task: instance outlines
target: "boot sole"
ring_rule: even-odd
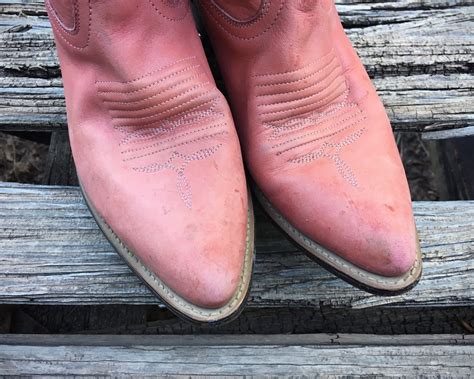
[[[224,306],[217,308],[206,308],[198,306],[188,301],[175,292],[168,286],[155,274],[146,268],[142,261],[124,244],[95,209],[81,186],[81,190],[86,203],[94,218],[99,227],[107,239],[129,267],[142,281],[166,306],[169,310],[181,318],[200,326],[205,325],[213,326],[232,321],[239,316],[245,306],[248,297],[252,276],[255,257],[254,248],[254,220],[252,203],[250,193],[249,196],[249,204],[247,226],[246,248],[244,261],[244,265],[237,290],[230,300]]]
[[[255,184],[253,187],[254,193],[266,212],[271,218],[308,256],[326,269],[355,287],[377,295],[390,296],[398,295],[409,290],[415,286],[421,278],[422,270],[422,261],[421,252],[418,240],[417,241],[417,250],[415,263],[407,273],[397,277],[387,277],[372,273],[361,268],[351,263],[312,240],[300,232],[273,207],[269,201],[258,188]]]

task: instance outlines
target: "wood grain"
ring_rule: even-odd
[[[34,304],[157,304],[157,300],[128,269],[99,231],[82,199],[78,189],[73,187],[39,186],[2,183],[0,187],[0,303]],[[249,303],[253,307],[339,307],[362,308],[373,306],[438,306],[474,305],[474,202],[415,202],[415,212],[424,258],[424,276],[416,288],[403,295],[392,297],[378,297],[353,288],[312,262],[286,239],[261,212],[257,209],[257,260]]]
[[[58,336],[0,335],[0,373],[7,375],[104,375],[108,376],[123,375],[145,376],[168,375],[186,375],[293,376],[329,376],[333,377],[374,376],[412,377],[416,376],[457,377],[468,377],[474,373],[472,357],[474,353],[474,341],[472,336],[451,335],[384,336],[372,335],[310,335],[172,336]]]
[[[344,1],[337,4],[341,17],[350,37],[374,81],[396,130],[408,130],[417,131],[462,128],[473,124],[474,117],[474,84],[472,52],[474,47],[474,35],[468,31],[474,29],[474,7],[471,1],[427,1],[407,0],[366,3],[362,1]],[[0,0],[0,108],[0,130],[57,130],[66,127],[63,95],[58,64],[51,32],[42,0],[16,1]]]

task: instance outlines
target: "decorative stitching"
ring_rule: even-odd
[[[163,89],[159,92],[153,94],[141,99],[135,100],[131,100],[127,102],[123,101],[109,100],[105,100],[106,103],[125,105],[135,104],[143,102],[157,97],[179,86],[192,80],[197,78],[204,74],[201,72],[196,74],[175,83]],[[114,109],[110,108],[110,110],[115,110],[119,111],[123,109]]]
[[[145,116],[131,117],[126,117],[114,116],[115,119],[120,120],[138,120],[136,119],[142,120],[151,119],[161,115],[166,114],[174,110],[182,108],[187,105],[195,101],[200,99],[205,96],[210,94],[211,92],[212,91],[207,91],[193,97],[189,100],[172,107],[159,112],[155,113],[152,115]],[[158,106],[154,106],[149,108],[143,109],[145,110],[157,107]],[[141,123],[137,126],[145,125]]]
[[[336,143],[327,141],[315,152],[308,153],[294,159],[291,159],[289,162],[301,164],[302,163],[306,164],[315,160],[325,158],[331,159],[336,165],[336,167],[341,177],[354,187],[358,186],[357,180],[350,166],[341,158],[339,154],[341,150],[359,139],[366,130],[367,128],[363,127]],[[331,148],[335,149],[335,153],[328,153],[327,150]]]
[[[272,146],[272,148],[276,148],[290,143],[295,142],[306,137],[316,134],[320,134],[324,132],[335,128],[340,125],[344,124],[347,121],[349,121],[363,114],[360,110],[358,112],[340,120],[337,122],[326,127],[321,129],[317,129],[301,135],[292,138]],[[311,140],[310,142],[329,137],[335,134],[331,133],[332,134],[321,136],[316,139]],[[348,128],[350,126],[346,125],[342,128],[337,130],[337,134]],[[331,119],[333,119],[336,117],[333,117],[329,119],[324,119],[323,122],[325,122]],[[289,149],[296,148],[302,145],[297,145]],[[361,118],[358,122],[363,121],[366,117]],[[303,129],[302,127],[299,131]],[[319,124],[315,124],[315,126]]]
[[[129,95],[137,93],[146,90],[159,84],[180,74],[191,70],[195,68],[200,67],[199,65],[194,65],[196,66],[190,66],[178,71],[176,71],[164,77],[151,82],[151,83],[143,87],[141,87],[131,91],[109,91],[99,90],[98,92],[102,94],[110,94]],[[111,101],[107,101],[105,102],[109,102]]]
[[[357,108],[356,105],[349,103],[341,102],[327,110],[322,112],[318,111],[313,111],[307,112],[295,118],[290,118],[287,123],[281,125],[268,123],[263,126],[274,129],[269,139],[273,139],[281,135],[282,133],[287,132],[287,136],[290,132],[299,131],[318,125],[318,120],[325,123],[329,120],[334,119],[338,116],[344,115],[350,112],[353,108]],[[346,108],[347,112],[338,113],[338,111]],[[307,117],[303,117],[303,115],[308,115]],[[330,116],[331,117],[323,118],[326,116]]]
[[[155,108],[159,108],[166,104],[185,96],[191,92],[193,92],[197,89],[204,87],[210,83],[209,81],[205,81],[193,86],[186,90],[168,99],[161,103],[139,109],[124,110],[120,110],[109,108],[109,112],[124,112],[128,113],[137,112],[141,112],[151,110]],[[114,116],[114,118],[119,119],[144,119],[148,117],[154,117],[156,114],[149,116],[142,116],[140,115],[132,117],[130,116]]]
[[[172,158],[188,157],[184,160],[201,160],[213,155],[208,153],[210,148],[214,153],[212,146],[202,147],[198,155],[190,155],[178,149],[183,147],[229,134],[223,112],[217,109],[218,105],[219,93],[210,81],[192,81],[201,76],[204,72],[197,72],[193,75],[187,74],[188,68],[182,69],[169,73],[160,68],[152,72],[163,72],[164,77],[158,79],[147,74],[135,79],[120,84],[125,85],[136,82],[141,79],[147,78],[154,83],[161,83],[147,97],[139,100],[131,98],[126,102],[127,94],[123,93],[120,101],[114,100],[110,91],[99,91],[102,102],[109,112],[115,129],[120,132],[122,137],[118,146],[130,146],[126,148],[122,148],[120,152],[123,162],[135,162],[131,168],[135,171],[146,173],[159,172],[164,167],[172,168],[172,160],[166,164],[153,162],[153,158],[141,162],[139,161],[173,149]],[[183,171],[179,171],[176,182],[178,193],[187,207],[192,207],[191,186]],[[167,98],[165,94],[172,89],[181,87],[184,89],[173,96]],[[131,92],[139,91],[144,87],[150,87],[150,83],[145,81],[140,83],[140,87]],[[141,105],[148,100],[153,100],[145,107],[137,108],[137,104]],[[174,82],[166,84],[166,79],[175,77]],[[117,104],[123,104],[120,109],[116,108]],[[199,127],[191,127],[199,123]],[[186,97],[191,97],[186,102]]]
[[[132,139],[136,139],[141,142],[152,139],[160,134],[169,133],[182,126],[193,124],[206,118],[224,116],[222,112],[214,111],[215,105],[213,105],[208,110],[200,111],[188,112],[173,121],[166,119],[161,122],[159,127],[151,127],[135,128],[130,131],[122,127],[118,128],[127,133],[127,137],[123,139],[120,144],[126,144]]]
[[[287,152],[295,149],[315,142],[322,139],[328,138],[334,136],[363,121],[366,118],[362,118],[362,119],[357,120],[332,133],[330,133],[324,136],[316,138],[311,140],[292,147],[277,152],[277,156]],[[304,162],[307,163],[309,162]]]
[[[333,54],[334,50],[332,47],[329,52],[311,62],[293,70],[286,71],[284,72],[274,73],[270,73],[256,74],[252,76],[256,78],[265,77],[274,77],[292,74],[302,71],[307,68],[311,67],[315,64],[319,62],[328,56]],[[336,57],[334,54],[333,57],[330,62],[329,62],[323,67],[326,67],[332,63],[332,61],[334,61]]]
[[[235,27],[244,29],[252,26],[263,18],[267,13],[269,9],[270,4],[270,0],[264,0],[257,14],[254,18],[247,20],[240,21],[233,18],[224,10],[219,6],[212,0],[210,0],[209,3],[217,12],[224,21],[230,24]]]
[[[99,84],[129,84],[134,83],[150,76],[177,65],[179,63],[190,60],[196,59],[195,55],[189,57],[183,58],[154,70],[135,79],[123,82],[124,81],[97,81],[94,83]],[[198,67],[200,65],[198,65],[194,67]]]
[[[121,154],[127,154],[141,151],[156,147],[164,144],[172,142],[183,137],[185,137],[193,134],[202,132],[220,127],[226,126],[228,124],[224,123],[220,123],[222,124],[218,124],[207,126],[203,128],[198,129],[189,131],[181,134],[177,136],[155,143],[151,145],[144,146],[137,148],[133,148],[122,151],[121,150]]]
[[[49,0],[44,3],[50,10],[53,16],[52,20],[55,21],[51,23],[52,27],[58,32],[57,34],[61,40],[71,47],[78,50],[83,50],[87,48],[89,44],[90,40],[90,33],[92,21],[92,9],[90,0],[88,0],[88,4],[89,14],[87,37],[86,42],[84,46],[78,46],[67,40],[67,39],[63,34],[64,32],[72,37],[79,32],[80,28],[80,20],[78,17],[79,10],[77,0],[75,0],[75,7],[74,12],[75,24],[77,27],[77,32],[73,34],[71,31],[64,27],[62,23],[57,16],[55,8],[51,5]]]
[[[325,80],[331,79],[331,75],[335,74],[339,75],[342,74],[335,69],[331,71],[330,71],[326,77],[320,82],[314,82],[309,85],[305,87],[303,87],[290,91],[286,91],[271,93],[267,93],[259,94],[255,97],[274,97],[284,95],[288,95],[297,93],[302,92],[311,88],[315,87],[319,85]],[[300,79],[298,79],[298,81],[303,81]],[[290,83],[286,83],[284,84],[288,84]]]
[[[270,103],[259,104],[258,106],[259,108],[289,104],[297,102],[301,102],[302,98],[294,99],[276,102]],[[322,93],[326,91],[335,83],[337,83],[337,80],[341,80],[341,76],[338,76],[329,84],[318,91],[314,92],[310,95],[303,98],[306,100],[316,97]],[[346,82],[342,77],[342,81],[336,87],[331,90],[334,91],[329,93],[328,96],[331,95],[337,91],[342,84],[345,88]],[[326,79],[330,78],[330,75],[320,82],[315,85],[321,84]],[[268,113],[261,113],[262,116]],[[299,91],[292,92],[295,93]],[[323,100],[325,99],[320,99]]]
[[[275,154],[279,156],[290,151],[322,141],[318,150],[288,160],[288,162],[300,164],[307,164],[317,159],[327,158],[334,162],[336,169],[343,179],[354,187],[358,186],[357,179],[351,168],[339,155],[340,151],[360,138],[366,129],[361,129],[338,142],[334,142],[330,139],[360,123],[367,118],[356,103],[348,101],[350,89],[337,57],[332,49],[327,54],[309,64],[279,73],[266,73],[253,76],[257,78],[262,78],[266,80],[255,85],[257,89],[256,99],[265,96],[271,99],[280,94],[289,96],[289,100],[275,101],[256,105],[264,127],[271,130],[268,140],[279,139],[279,142],[272,144],[271,149],[285,148],[281,150],[277,150]],[[297,87],[289,91],[284,91],[284,85],[298,83],[309,80],[307,78],[315,78],[303,87]],[[308,74],[303,70],[312,68],[315,62],[327,60],[325,64],[317,70]],[[262,87],[273,87],[279,90],[278,94],[258,92]],[[281,78],[279,83],[267,83],[273,78]],[[264,112],[260,111],[271,106],[274,110]],[[336,149],[328,153],[327,149]],[[296,78],[290,78],[297,73]]]
[[[315,76],[320,73],[332,63],[332,61],[330,61],[327,66],[324,67],[316,71],[306,75],[300,78],[286,81],[285,82],[269,83],[256,84],[255,86],[258,88],[261,87],[270,87],[287,85],[297,83],[303,81],[304,81]],[[333,68],[334,71],[341,66],[338,66]],[[331,71],[330,74],[332,73]]]
[[[205,92],[202,96],[198,96],[193,98],[192,99],[172,108],[170,108],[164,112],[156,113],[155,116],[165,114],[171,111],[176,110],[185,106],[199,99],[205,95],[209,94]],[[163,121],[161,119],[150,122],[137,124],[119,125],[115,126],[118,128],[136,128],[153,125],[154,125]],[[213,103],[216,99],[210,99],[206,101],[198,104],[188,109],[189,110],[187,111],[196,109],[204,106],[207,104]],[[176,114],[170,117],[176,116],[179,114]],[[148,119],[152,117],[146,117]]]
[[[155,136],[159,134],[167,133],[172,131],[178,127],[192,124],[207,117],[216,116],[223,116],[223,112],[214,111],[215,105],[212,105],[208,110],[202,111],[197,111],[189,112],[189,110],[200,108],[209,101],[189,109],[184,115],[179,116],[179,114],[173,117],[178,117],[178,119],[170,122],[169,119],[161,120],[154,122],[153,125],[159,124],[159,127],[153,127],[147,126],[138,128],[134,127],[119,126],[115,128],[128,134],[126,138],[122,140],[121,144],[128,143],[130,138],[140,138],[140,142],[142,137],[148,136],[148,139],[152,138],[151,133]],[[191,118],[187,117],[191,116]]]
[[[328,106],[329,109],[321,113],[329,112],[328,114],[333,111],[338,111],[336,110],[342,109],[347,106],[358,106],[354,103],[346,102],[350,91],[346,90],[342,99],[340,103],[330,104]],[[282,117],[275,119],[273,119],[264,125],[270,125],[274,123],[279,123],[285,121],[294,119],[295,118],[294,114],[289,116]],[[303,113],[299,113],[297,118],[301,118],[308,115],[312,115],[316,112],[319,112],[319,108],[315,109],[312,109]],[[310,117],[312,116],[307,116]]]
[[[208,139],[211,139],[217,136],[222,135],[226,135],[229,133],[226,131],[220,131],[222,132],[217,132],[212,134],[206,135],[189,140],[170,146],[151,152],[144,154],[128,158],[122,159],[125,161],[130,161],[135,160],[141,158],[147,157],[158,154],[158,153],[172,149],[181,146],[192,144],[192,143]]]
[[[241,40],[245,40],[249,41],[257,38],[264,34],[274,26],[278,19],[285,4],[286,0],[282,0],[280,6],[274,19],[269,26],[262,31],[255,35],[251,37],[241,37],[234,34],[225,28],[205,6],[202,7],[204,10],[211,18],[218,27],[231,37],[236,38]],[[219,10],[218,13],[221,18],[224,16]],[[230,24],[225,18],[224,21]]]
[[[222,144],[218,144],[209,148],[204,148],[197,151],[190,155],[182,153],[178,151],[174,151],[166,161],[161,163],[154,163],[144,167],[134,167],[134,170],[139,172],[152,173],[158,172],[162,170],[167,169],[174,171],[177,175],[177,185],[180,196],[187,208],[192,209],[192,193],[191,186],[184,171],[190,162],[202,160],[209,157],[219,150]],[[175,165],[174,161],[179,158],[183,160],[180,166]]]
[[[287,112],[293,112],[293,111],[317,105],[322,103],[323,105],[321,106],[327,105],[339,97],[345,94],[345,92],[339,93],[335,91],[342,85],[346,83],[342,83],[337,87],[335,88],[334,92],[330,93],[331,96],[335,94],[334,98],[328,96],[315,102],[309,104],[305,104],[295,107],[289,109],[277,110],[279,111],[263,112],[259,114],[262,116],[275,115]],[[272,120],[273,122],[276,120]],[[308,97],[304,98],[307,99]],[[318,107],[319,108],[322,106]]]
[[[188,14],[189,12],[189,5],[184,5],[186,6],[186,10],[183,15],[179,16],[181,17],[175,17],[177,18],[170,17],[159,10],[155,3],[151,0],[148,0],[151,5],[156,12],[164,18],[169,21],[174,22],[183,20]],[[187,0],[183,3],[187,4]],[[164,4],[163,0],[162,3]]]

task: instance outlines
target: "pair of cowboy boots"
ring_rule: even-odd
[[[198,0],[199,10],[212,43],[229,97],[231,109],[217,88],[205,56],[188,0],[45,0],[55,37],[63,76],[71,144],[84,197],[100,228],[130,267],[172,311],[191,321],[213,323],[238,316],[248,294],[254,260],[254,225],[251,200],[247,187],[242,156],[245,160],[255,194],[272,219],[314,259],[353,284],[377,293],[395,294],[414,286],[421,274],[421,263],[408,186],[386,113],[358,57],[344,32],[332,0]]]

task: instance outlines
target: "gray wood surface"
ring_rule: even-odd
[[[471,126],[474,119],[474,77],[472,72],[474,37],[469,31],[474,29],[474,6],[472,1],[450,0],[421,1],[417,0],[367,2],[347,0],[338,4],[342,19],[353,42],[374,81],[384,102],[395,129],[402,130],[441,130]],[[50,29],[41,0],[15,1],[0,0],[0,108],[0,130],[54,130],[65,127],[64,103],[58,64]]]
[[[336,377],[365,376],[403,376],[468,377],[473,374],[474,340],[472,336],[454,335],[381,336],[373,335],[305,335],[177,336],[56,336],[0,335],[0,373],[7,375],[128,375],[143,376],[166,375],[218,375],[259,376],[263,375],[306,376],[310,377],[330,375]]]
[[[2,183],[0,187],[0,303],[37,304],[156,304],[156,300],[122,262],[97,228],[77,189],[73,187],[39,186]],[[380,305],[387,306],[449,306],[474,304],[474,202],[415,202],[415,212],[424,258],[424,276],[418,286],[406,294],[394,297],[378,297],[356,289],[321,268],[300,252],[257,209],[257,260],[249,305],[255,307],[272,306],[324,307],[322,306],[361,308]]]

